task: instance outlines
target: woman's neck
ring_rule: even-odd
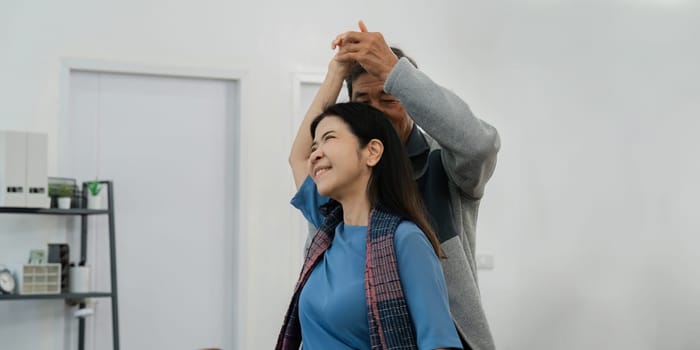
[[[353,198],[348,198],[338,201],[342,204],[344,218],[343,218],[345,225],[358,226],[367,226],[370,212],[370,203],[363,192],[362,195],[356,196]]]

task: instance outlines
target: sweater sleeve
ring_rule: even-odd
[[[429,135],[436,140],[443,150],[443,164],[450,179],[460,188],[463,193],[474,199],[480,199],[483,195],[485,184],[491,176],[495,167],[497,153],[500,147],[500,139],[496,129],[487,123],[475,117],[467,104],[454,93],[435,83],[426,75],[417,69],[405,58],[401,58],[392,70],[384,85],[384,90],[399,99],[411,118]]]

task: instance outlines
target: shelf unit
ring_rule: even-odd
[[[113,194],[113,181],[99,181],[104,187],[106,185],[108,200],[107,209],[102,210],[80,209],[58,209],[54,208],[40,209],[32,208],[0,207],[0,214],[56,215],[61,216],[81,216],[80,261],[87,261],[87,241],[88,237],[87,226],[88,217],[92,215],[108,215],[109,237],[110,280],[111,286],[110,291],[106,292],[75,293],[22,295],[18,294],[0,295],[0,301],[27,300],[58,299],[66,300],[67,303],[79,304],[80,309],[85,307],[84,300],[88,298],[111,298],[112,317],[113,350],[119,350],[118,296],[117,291],[117,282],[115,236],[115,226]],[[85,350],[85,318],[79,318],[78,339],[78,350]],[[83,183],[83,193],[87,193],[87,183]]]

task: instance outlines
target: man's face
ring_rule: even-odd
[[[383,91],[384,82],[370,74],[366,73],[356,78],[352,83],[352,94],[351,101],[358,102],[368,103],[386,114],[401,136],[410,124],[410,118],[399,100],[392,95]]]

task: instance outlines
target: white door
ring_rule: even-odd
[[[120,331],[121,349],[193,349],[209,347],[223,347],[232,340],[231,320],[235,312],[232,301],[235,272],[232,264],[235,204],[234,173],[238,84],[234,81],[72,71],[70,75],[70,112],[60,121],[58,170],[62,176],[75,177],[82,181],[98,177],[114,181]],[[92,251],[88,258],[95,268],[95,289],[109,290],[107,231],[106,218],[95,218],[90,221],[89,247]],[[96,308],[96,314],[88,324],[86,345],[90,349],[111,349],[111,307],[108,299],[99,299]]]

